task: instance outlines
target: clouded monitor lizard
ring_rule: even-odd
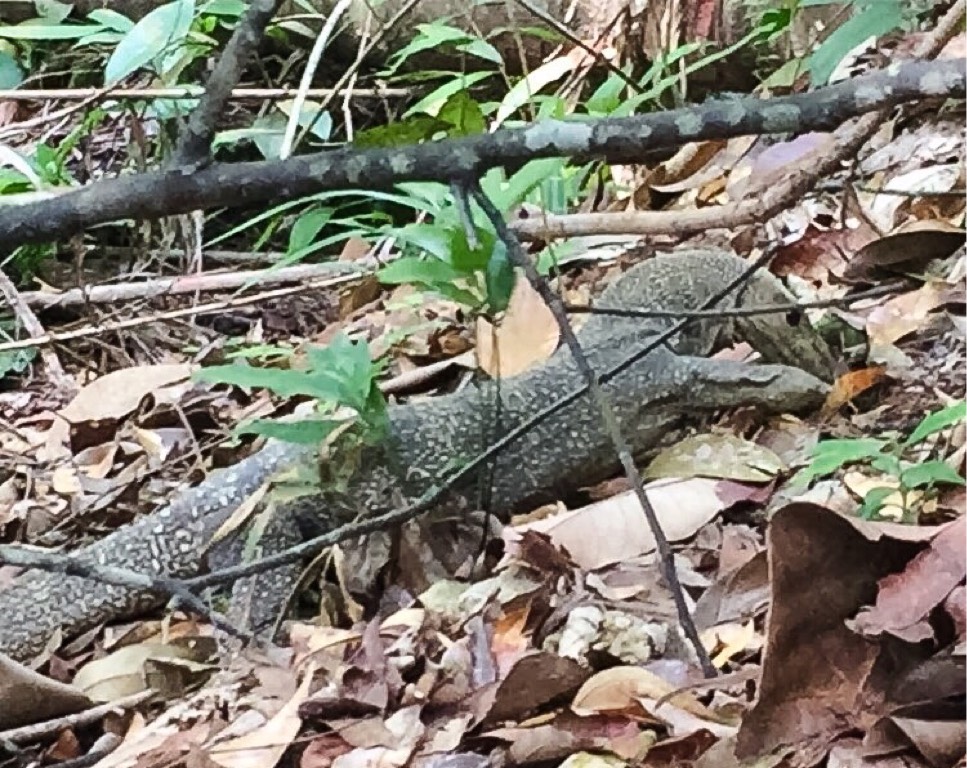
[[[699,320],[604,385],[623,431],[637,454],[655,447],[672,425],[724,408],[751,404],[769,412],[801,412],[817,407],[824,399],[832,373],[831,352],[804,320],[780,314]],[[389,408],[390,427],[383,460],[360,470],[350,481],[349,493],[320,494],[317,514],[323,525],[333,526],[363,512],[372,514],[416,496],[455,465],[481,452],[496,396],[492,383]],[[303,446],[271,441],[261,451],[227,469],[216,471],[198,486],[177,493],[169,504],[74,554],[87,560],[152,574],[191,577],[203,571],[209,538],[237,507],[275,473],[300,462],[314,462],[315,453]],[[499,455],[492,477],[491,509],[504,514],[536,499],[560,494],[607,478],[621,468],[595,408],[586,395],[538,425]],[[106,621],[130,617],[164,602],[163,596],[58,574],[30,571],[0,593],[0,651],[20,660],[39,653],[58,629],[68,638]],[[602,307],[678,310],[696,308],[746,269],[747,263],[733,254],[715,250],[691,250],[649,259],[625,272],[606,289],[597,302]],[[583,384],[566,348],[536,368],[500,383],[501,432],[509,431],[550,403]],[[595,369],[603,372],[674,321],[593,315],[577,334]],[[775,277],[762,270],[719,306],[737,307],[788,302],[792,297]],[[731,340],[745,340],[759,352],[765,364],[709,359],[705,356]]]

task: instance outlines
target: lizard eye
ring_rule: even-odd
[[[792,310],[787,312],[785,317],[788,325],[792,327],[796,327],[799,326],[802,320],[802,314],[800,310]]]

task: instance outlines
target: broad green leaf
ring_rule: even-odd
[[[86,36],[73,45],[74,49],[88,46],[101,45],[116,45],[122,38],[124,34],[111,30],[101,32]]]
[[[909,437],[903,442],[903,447],[909,447],[946,428],[967,419],[967,402],[961,401],[929,415],[924,418]]]
[[[455,27],[441,24],[422,24],[417,26],[417,34],[414,39],[391,57],[388,63],[388,73],[394,72],[408,59],[419,52],[436,49],[444,46],[470,42],[473,38],[465,32]]]
[[[886,499],[895,493],[895,489],[884,487],[874,488],[867,492],[860,509],[860,516],[864,519],[868,520],[874,518],[883,506]]]
[[[338,388],[332,380],[312,376],[303,371],[258,368],[242,365],[227,365],[204,368],[194,375],[198,380],[213,383],[223,383],[246,388],[266,388],[285,398],[301,395],[311,396],[326,402],[338,402]]]
[[[24,23],[16,26],[0,26],[0,38],[23,40],[47,40],[54,41],[79,39],[105,30],[105,26],[92,24],[84,25],[57,25]]]
[[[901,473],[900,478],[901,483],[907,488],[915,488],[938,483],[960,485],[965,485],[965,479],[943,461],[934,460],[921,463],[908,468]]]
[[[417,283],[431,287],[443,284],[451,283],[460,277],[460,273],[451,265],[436,258],[402,257],[383,267],[377,274],[381,282],[390,284]]]
[[[418,115],[402,121],[361,131],[355,135],[352,145],[359,148],[385,148],[402,146],[419,143],[432,138],[439,132],[446,132],[451,127],[450,123],[427,115]]]
[[[108,28],[117,32],[125,33],[129,31],[134,27],[135,23],[125,16],[113,10],[106,8],[100,8],[92,11],[88,14],[88,18]]]
[[[450,231],[451,236],[449,246],[449,261],[460,273],[469,274],[486,269],[492,254],[496,238],[493,233],[485,230],[477,230],[478,243],[476,248],[472,248],[468,242],[466,231],[461,228],[456,228]]]
[[[305,445],[317,445],[323,442],[332,432],[337,427],[344,423],[337,420],[329,420],[317,419],[290,423],[278,421],[260,420],[238,427],[238,434],[255,434],[287,442]]]
[[[454,234],[454,228],[436,224],[414,223],[393,230],[393,233],[398,240],[434,256],[440,261],[449,265],[451,254],[450,250]]]
[[[585,109],[589,115],[598,116],[608,115],[621,104],[620,96],[628,86],[624,79],[613,72],[592,94],[585,103]]]
[[[448,132],[450,137],[472,135],[482,133],[486,130],[486,122],[478,103],[464,91],[460,91],[452,96],[443,106],[437,114],[437,119],[450,123],[452,127]]]
[[[489,61],[498,65],[502,63],[502,58],[496,48],[485,40],[473,39],[466,43],[456,45],[458,51]]]
[[[233,18],[238,18],[242,16],[247,8],[248,4],[242,0],[210,0],[202,5],[200,9],[202,13]]]
[[[24,75],[13,56],[5,51],[0,50],[0,89],[12,89],[18,87],[23,81]]]
[[[442,85],[425,96],[403,114],[404,119],[420,113],[436,116],[441,107],[456,93],[465,92],[482,80],[492,77],[498,73],[490,71],[484,71],[458,75],[449,79]]]
[[[877,457],[888,444],[886,441],[871,439],[852,439],[822,441],[814,447],[812,459],[808,466],[798,472],[791,481],[792,486],[805,485],[817,478],[832,474],[844,465]]]
[[[488,305],[492,312],[500,312],[506,309],[517,278],[512,264],[509,259],[506,247],[502,241],[495,241],[493,252],[486,269],[486,285]]]
[[[903,14],[898,0],[891,0],[871,5],[850,18],[833,31],[810,57],[810,67],[812,86],[824,86],[836,67],[849,52],[868,38],[880,36],[897,28],[902,24]]]
[[[328,208],[316,208],[305,213],[296,220],[291,229],[287,251],[289,253],[305,248],[313,242],[321,229],[331,220],[334,212]]]
[[[194,0],[176,0],[153,10],[136,23],[114,50],[105,67],[105,84],[111,85],[136,71],[156,58],[183,44],[190,30],[193,19],[195,5]]]
[[[504,97],[494,118],[494,124],[499,125],[503,123],[523,106],[531,102],[532,98],[549,85],[558,81],[573,73],[575,68],[574,63],[569,57],[560,56],[545,63],[533,70],[515,84]]]

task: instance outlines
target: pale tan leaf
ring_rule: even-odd
[[[115,371],[100,377],[83,388],[65,408],[59,414],[69,423],[120,419],[135,409],[147,395],[189,377],[196,366],[189,364],[169,364],[140,366]]]
[[[654,458],[643,474],[649,479],[665,477],[708,477],[750,482],[767,482],[785,469],[782,460],[770,449],[732,434],[724,433],[709,433],[686,438],[663,450]]]
[[[209,750],[209,757],[215,762],[227,768],[274,768],[298,733],[303,720],[298,713],[299,708],[308,696],[315,669],[314,663],[310,661],[305,667],[303,680],[293,697],[268,721],[246,734],[217,744]]]
[[[549,358],[557,348],[560,331],[553,314],[525,277],[518,275],[504,318],[496,329],[487,319],[479,318],[477,324],[477,357],[480,368],[493,377],[512,377]]]
[[[583,569],[591,570],[639,556],[653,550],[656,544],[640,505],[632,490],[579,509],[513,528],[507,527],[504,532],[508,555],[512,554],[524,531],[533,530],[547,534],[555,544],[566,549],[576,564]],[[721,481],[702,478],[694,478],[686,480],[662,480],[646,485],[649,500],[654,507],[666,536],[671,542],[691,537],[700,528],[711,520],[723,509],[735,502],[735,497],[726,499],[718,493]]]

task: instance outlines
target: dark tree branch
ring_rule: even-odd
[[[205,92],[190,117],[180,136],[170,168],[183,173],[190,173],[209,164],[211,157],[211,146],[217,121],[223,113],[235,87],[240,79],[245,67],[255,54],[266,27],[273,17],[281,0],[251,0],[249,7],[217,61],[205,87]]]
[[[751,134],[832,129],[851,117],[916,99],[934,96],[963,98],[966,78],[961,60],[911,62],[803,94],[762,101],[754,98],[706,103],[700,106],[635,117],[577,121],[546,121],[523,128],[503,130],[489,134],[397,148],[361,151],[348,148],[278,161],[212,165],[198,172],[160,171],[101,181],[54,198],[17,207],[0,207],[0,248],[61,239],[94,225],[132,218],[152,218],[217,207],[245,207],[269,201],[276,203],[329,190],[386,189],[402,181],[437,180],[478,176],[493,167],[518,165],[536,158],[566,156],[582,161],[599,157],[612,162],[630,162],[652,149],[695,141]]]

